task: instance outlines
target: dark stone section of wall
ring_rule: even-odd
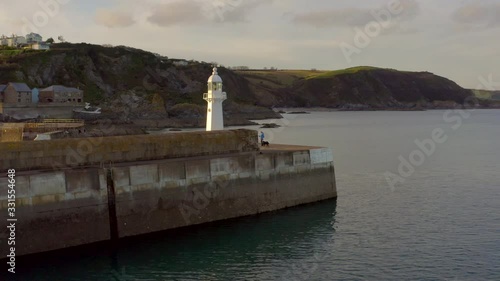
[[[0,143],[0,173],[9,169],[15,169],[20,171],[40,169],[49,170],[58,170],[69,167],[73,167],[105,164],[166,159],[198,156],[217,155],[255,151],[259,151],[257,132],[250,130],[230,130],[226,131],[177,133],[173,134],[108,137],[100,137],[81,139],[70,139],[43,141],[8,143]]]

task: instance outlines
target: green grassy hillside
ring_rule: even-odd
[[[472,90],[475,96],[481,99],[489,100],[493,100],[500,101],[500,91],[496,91],[480,90]]]
[[[262,105],[267,106],[290,107],[326,107],[344,109],[409,109],[414,108],[419,109],[430,108],[453,107],[464,102],[467,97],[473,95],[470,91],[462,88],[452,81],[427,72],[411,72],[365,66],[331,71],[302,71],[292,70],[270,71],[241,71],[237,72],[249,81],[252,89]]]
[[[206,103],[202,98],[207,86],[206,82],[213,69],[209,63],[190,61],[187,66],[176,66],[170,59],[145,51],[123,46],[107,47],[88,44],[65,44],[53,44],[51,51],[0,50],[0,83],[5,83],[10,81],[25,82],[31,87],[41,88],[56,84],[77,87],[84,90],[86,100],[100,105],[107,111],[133,118],[165,118],[169,116],[188,116],[192,118],[198,118]],[[343,109],[410,109],[443,108],[460,106],[466,98],[472,95],[472,91],[464,89],[448,79],[426,72],[410,72],[364,66],[332,71],[298,70],[257,70],[235,71],[221,67],[218,71],[224,81],[224,88],[228,95],[228,99],[225,103],[226,116],[241,116],[256,119],[278,116],[269,108],[278,107],[325,107]]]

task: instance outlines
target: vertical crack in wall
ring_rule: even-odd
[[[118,230],[117,216],[116,209],[116,202],[115,187],[113,177],[112,169],[107,169],[107,182],[108,204],[109,215],[110,233],[110,237],[111,241],[117,241],[119,237]]]

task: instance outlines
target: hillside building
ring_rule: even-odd
[[[30,88],[24,83],[12,83],[12,82],[5,85],[0,85],[0,89],[1,95],[0,101],[6,104],[11,104],[28,105],[32,103],[32,92]]]
[[[27,43],[38,43],[42,42],[42,36],[36,33],[32,33],[34,32],[31,33],[26,35],[26,39]]]
[[[47,88],[39,90],[39,103],[42,104],[54,103],[63,104],[83,104],[83,91],[79,89],[75,88],[66,87],[61,85],[54,85]]]

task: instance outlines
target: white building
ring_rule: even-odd
[[[179,66],[186,66],[190,63],[188,61],[184,60],[174,60],[173,63],[174,65]]]
[[[38,43],[42,42],[42,36],[36,33],[33,33],[33,32],[26,35],[26,39],[27,43]]]
[[[34,50],[50,50],[50,45],[44,42],[39,42],[31,44],[31,48]]]
[[[5,39],[6,44],[4,45],[11,47],[17,47],[18,45],[25,44],[27,43],[26,38],[22,36],[16,36],[14,35],[11,37],[2,38],[2,44]]]
[[[214,66],[212,75],[208,80],[208,93],[204,93],[204,100],[208,101],[206,131],[224,130],[223,113],[223,109],[222,105],[223,101],[227,99],[227,94],[221,90],[223,90],[223,85],[221,77],[218,75],[216,66],[215,68]]]

